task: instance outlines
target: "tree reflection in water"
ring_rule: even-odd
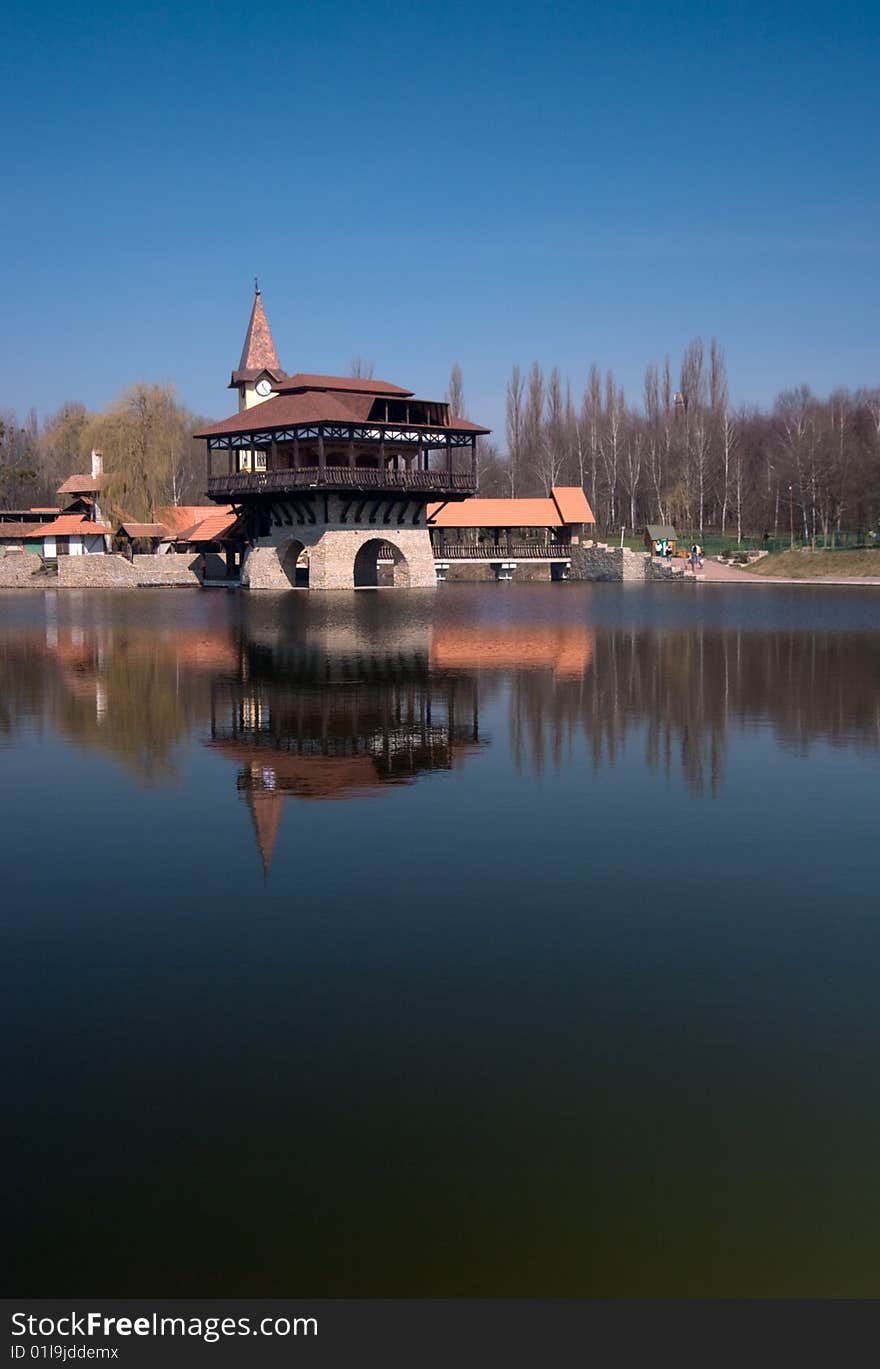
[[[805,756],[816,740],[838,747],[876,748],[880,742],[880,636],[859,630],[594,627],[578,621],[536,622],[527,596],[503,622],[464,618],[453,596],[400,596],[360,596],[276,598],[188,600],[187,621],[169,622],[170,613],[145,615],[129,601],[99,615],[61,597],[57,613],[0,629],[0,733],[53,731],[78,745],[108,753],[148,785],[174,782],[185,742],[202,741],[237,764],[237,785],[253,810],[259,794],[336,799],[369,794],[463,762],[486,742],[479,715],[491,699],[507,697],[511,752],[520,771],[540,772],[570,764],[581,736],[594,768],[614,764],[623,749],[638,739],[650,767],[681,774],[695,794],[716,794],[723,781],[724,758],[733,730],[770,726],[781,744]],[[256,825],[277,832],[277,815]]]

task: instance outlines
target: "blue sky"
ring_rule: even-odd
[[[377,375],[442,396],[453,360],[461,362],[470,413],[503,427],[504,385],[512,363],[558,365],[580,391],[591,361],[612,369],[635,398],[646,362],[679,353],[692,335],[717,336],[727,353],[733,399],[768,403],[779,389],[805,381],[822,393],[838,385],[880,384],[878,126],[880,6],[864,4],[520,4],[300,4],[270,8],[228,3],[25,5],[13,0],[0,21],[0,86],[4,134],[0,173],[0,406],[48,412],[68,398],[100,407],[135,379],[170,380],[193,409],[218,418],[235,409],[225,385],[238,358],[257,274],[285,369],[346,372],[355,353],[373,360]]]

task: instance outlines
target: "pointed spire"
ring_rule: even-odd
[[[253,371],[266,370],[283,375],[263,304],[261,291],[255,277],[255,293],[253,306],[238,369],[240,371]]]
[[[264,875],[267,875],[277,839],[279,826],[284,802],[284,795],[273,791],[264,791],[248,789],[246,799],[251,814],[257,842],[260,852]]]

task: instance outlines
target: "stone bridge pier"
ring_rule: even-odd
[[[320,590],[346,590],[392,585],[396,588],[431,588],[436,586],[435,562],[429,534],[425,527],[397,528],[390,527],[330,529],[319,526],[273,529],[270,538],[264,538],[248,552],[242,571],[242,585],[251,589],[282,590],[298,587]]]

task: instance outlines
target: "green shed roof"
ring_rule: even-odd
[[[675,528],[670,525],[647,525],[647,531],[652,540],[659,541],[663,540],[668,541],[677,540],[677,533]]]

